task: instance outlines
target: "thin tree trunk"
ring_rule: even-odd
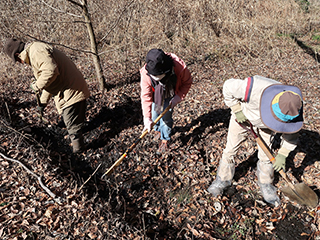
[[[105,79],[103,74],[103,70],[102,70],[100,58],[98,54],[97,44],[96,39],[94,32],[94,31],[88,10],[87,5],[87,0],[84,0],[82,5],[72,0],[68,0],[68,1],[81,7],[82,9],[82,13],[84,17],[87,28],[89,34],[92,57],[96,72],[98,82],[99,82],[100,89],[103,94],[106,85],[105,83]]]

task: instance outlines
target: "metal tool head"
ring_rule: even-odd
[[[294,184],[294,192],[290,187],[286,186],[282,187],[281,190],[284,194],[285,195],[291,200],[298,203],[298,204],[308,206],[313,208],[317,206],[318,204],[318,197],[317,195],[310,187],[303,183],[296,183],[298,184]]]

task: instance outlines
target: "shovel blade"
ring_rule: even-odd
[[[303,183],[297,183],[299,184],[294,184],[294,190],[287,186],[281,188],[281,191],[291,200],[301,205],[305,205],[313,208],[317,206],[318,204],[318,197],[317,195],[310,187]]]

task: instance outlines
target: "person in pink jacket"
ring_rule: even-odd
[[[154,130],[157,131],[160,136],[160,140],[159,151],[160,153],[168,150],[168,143],[173,125],[172,110],[176,105],[184,99],[190,88],[192,83],[192,79],[191,74],[183,60],[182,60],[173,53],[166,53],[160,49],[152,49],[147,53],[146,60],[146,64],[140,69],[141,79],[141,100],[144,123],[144,127],[143,132],[147,129],[150,133],[152,123],[167,106],[171,103],[171,110],[166,113],[158,123],[154,126]]]

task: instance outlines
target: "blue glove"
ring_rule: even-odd
[[[275,158],[275,162],[273,163],[273,167],[278,173],[282,168],[283,170],[284,171],[285,171],[286,157],[285,155],[281,154],[277,154]]]

